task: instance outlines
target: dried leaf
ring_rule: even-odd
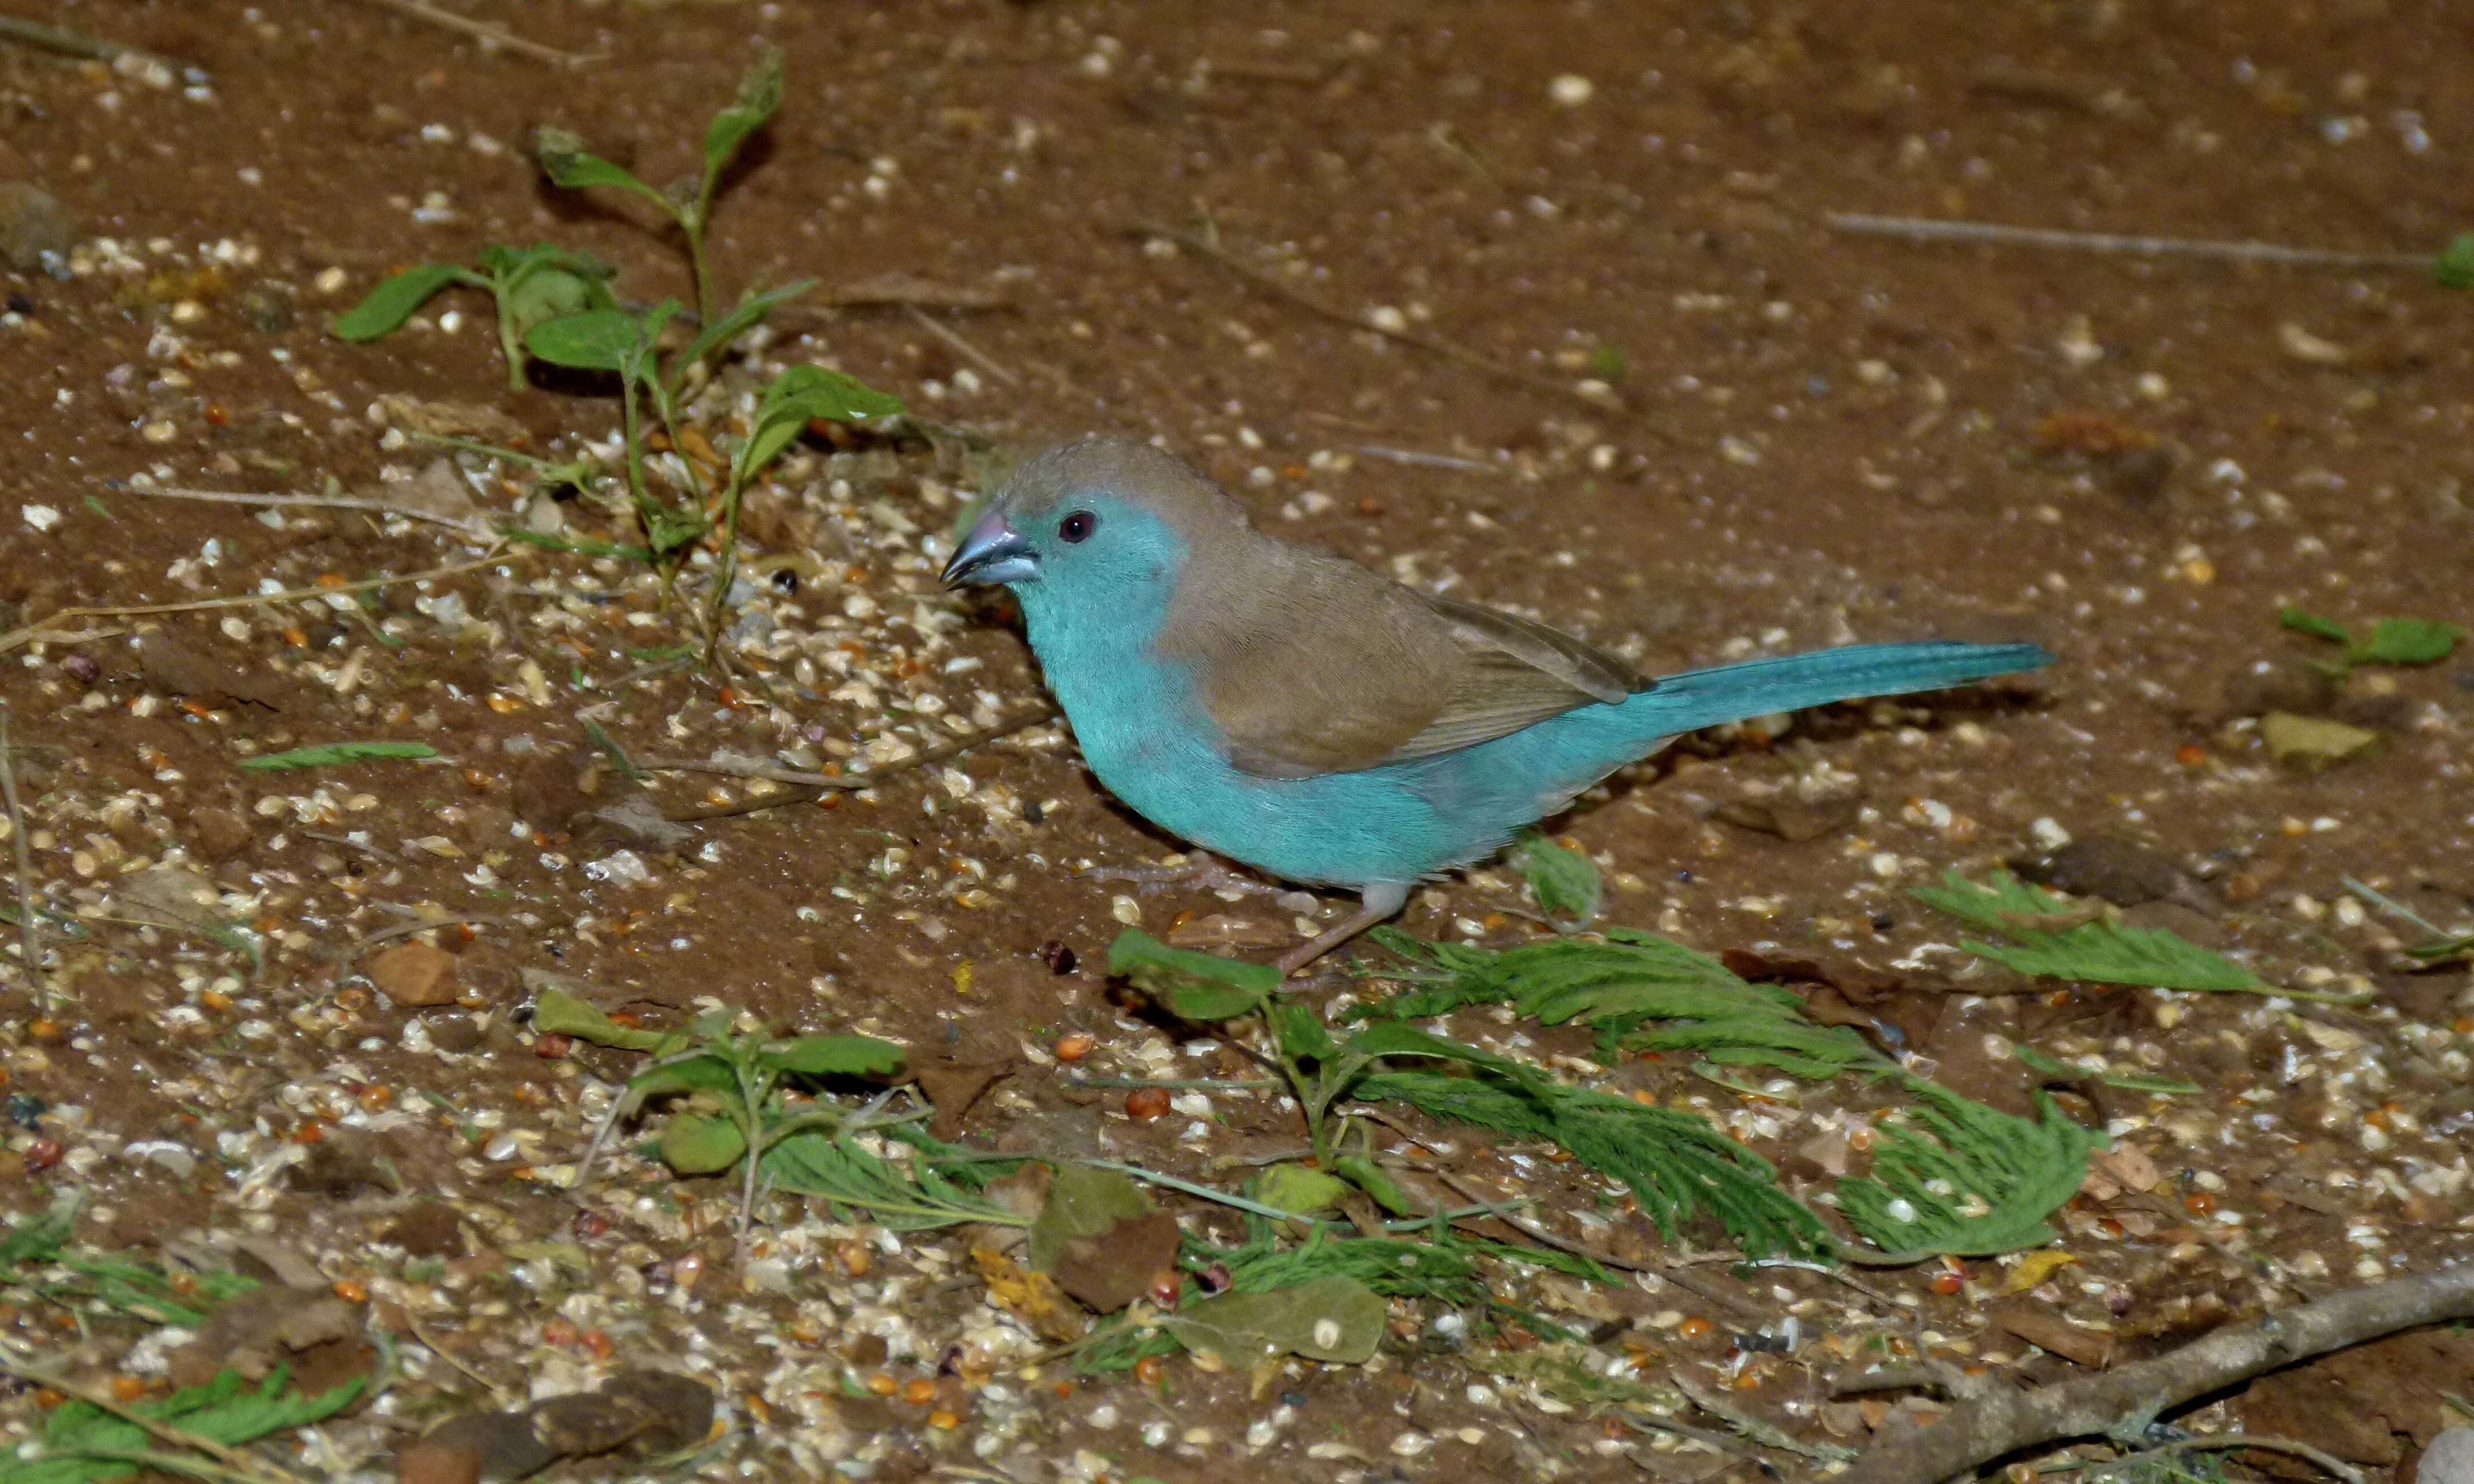
[[[1383,1299],[1355,1279],[1325,1276],[1293,1287],[1249,1294],[1227,1294],[1192,1304],[1163,1320],[1163,1327],[1189,1348],[1212,1352],[1230,1365],[1250,1368],[1291,1353],[1324,1362],[1361,1364],[1372,1357],[1384,1332],[1387,1311]]]
[[[2272,757],[2281,762],[2291,762],[2309,768],[2325,767],[2362,755],[2376,748],[2383,740],[2379,732],[2328,719],[2273,711],[2262,717],[2258,726]]]
[[[1138,1219],[1150,1213],[1151,1204],[1135,1182],[1120,1173],[1073,1163],[1055,1167],[1041,1212],[1031,1226],[1029,1255],[1031,1267],[1046,1273],[1070,1241],[1103,1234],[1120,1222]]]

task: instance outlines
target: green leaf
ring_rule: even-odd
[[[595,273],[561,264],[542,264],[506,280],[500,291],[499,312],[520,339],[537,325],[574,314],[617,308],[616,301],[603,279],[609,271],[594,265]]]
[[[353,342],[367,342],[389,334],[401,326],[420,306],[445,287],[458,282],[476,283],[475,275],[456,264],[424,263],[398,272],[379,282],[361,301],[333,321],[329,328],[340,338]]]
[[[1250,1368],[1292,1354],[1330,1363],[1362,1364],[1373,1356],[1385,1329],[1388,1313],[1384,1300],[1362,1282],[1347,1277],[1325,1277],[1290,1287],[1256,1293],[1230,1293],[1191,1304],[1160,1321],[1162,1327],[1189,1348],[1211,1352],[1232,1366]]]
[[[743,485],[804,432],[813,419],[847,422],[897,415],[903,410],[902,402],[843,374],[805,363],[787,368],[764,393],[749,437],[735,460],[735,478]]]
[[[1106,1233],[1121,1221],[1138,1219],[1151,1211],[1151,1203],[1134,1181],[1119,1172],[1068,1163],[1055,1166],[1042,1209],[1031,1224],[1029,1249],[1030,1266],[1038,1271],[1048,1271],[1069,1242]]]
[[[1991,1256],[2042,1245],[2058,1235],[2046,1218],[2071,1199],[2086,1177],[2089,1153],[2105,1145],[2104,1137],[2063,1116],[2048,1096],[2036,1094],[2040,1119],[2031,1122],[1970,1101],[1932,1084],[1916,1083],[1922,1101],[1904,1117],[1917,1127],[1883,1127],[1868,1177],[1838,1182],[1841,1209],[1861,1236],[1887,1252],[1903,1255]]]
[[[573,369],[624,372],[649,342],[643,321],[621,309],[606,308],[561,316],[534,325],[522,338],[526,350],[540,360]]]
[[[758,1062],[770,1069],[809,1076],[884,1076],[901,1069],[907,1056],[903,1047],[872,1037],[845,1035],[803,1037],[771,1044],[759,1051]]]
[[[814,279],[802,279],[761,293],[750,295],[734,309],[704,328],[676,359],[673,381],[684,375],[686,369],[712,354],[764,319],[775,308],[813,287]]]
[[[728,1118],[680,1113],[667,1118],[658,1143],[662,1159],[675,1173],[690,1176],[718,1173],[735,1166],[746,1150],[746,1136],[738,1123]]]
[[[923,1152],[913,1154],[907,1170],[839,1136],[814,1131],[788,1134],[770,1145],[761,1159],[762,1174],[779,1189],[826,1201],[842,1219],[864,1218],[892,1231],[925,1231],[973,1222],[1019,1227],[1028,1224],[1021,1215],[960,1185]]]
[[[716,1053],[670,1063],[640,1073],[626,1084],[625,1098],[631,1110],[654,1098],[685,1092],[706,1092],[737,1099],[740,1092],[737,1073],[727,1059]],[[612,1029],[625,1034],[638,1035],[654,1033],[629,1032],[614,1025]]]
[[[423,742],[369,741],[312,746],[242,759],[239,766],[246,771],[266,772],[326,766],[370,760],[432,758],[441,755],[436,749]]]
[[[2441,286],[2456,289],[2474,287],[2474,232],[2456,236],[2434,260],[2434,276]]]
[[[783,52],[777,47],[767,46],[742,79],[734,103],[716,114],[709,126],[704,145],[704,180],[701,195],[708,198],[727,163],[748,137],[764,126],[778,109],[783,90]]]
[[[1328,1172],[1294,1162],[1272,1165],[1260,1172],[1252,1183],[1250,1194],[1258,1202],[1292,1214],[1310,1215],[1329,1209],[1351,1189],[1349,1184]]]
[[[556,988],[543,988],[537,996],[532,1020],[537,1034],[564,1034],[593,1044],[646,1052],[669,1040],[663,1032],[621,1027],[597,1008]]]
[[[2340,644],[2350,644],[2353,639],[2348,630],[2332,620],[2291,606],[2280,608],[2277,614],[2279,623],[2289,630]]]
[[[2474,957],[2474,934],[2451,938],[2444,938],[2408,947],[2405,951],[2409,956],[2425,963],[2435,963],[2461,956]]]
[[[1515,844],[1509,860],[1523,875],[1542,912],[1569,914],[1585,924],[1595,918],[1602,893],[1598,870],[1587,855],[1557,844],[1541,832],[1534,829],[1523,832]]]
[[[2025,883],[2006,872],[1994,872],[1990,885],[1979,886],[1950,870],[1939,887],[1912,889],[1911,895],[1933,907],[2010,941],[2001,945],[1966,940],[1963,945],[1971,952],[2026,973],[2094,982],[2147,986],[2189,991],[2312,996],[2268,985],[2249,969],[2167,930],[2135,928],[2107,919],[2052,929],[2036,925],[2039,918],[2068,921],[2073,909],[2067,901]]]
[[[1338,1156],[1333,1161],[1333,1170],[1363,1190],[1386,1212],[1396,1217],[1411,1215],[1414,1208],[1401,1187],[1368,1156],[1359,1154]]]
[[[145,1417],[230,1448],[327,1419],[350,1405],[362,1392],[366,1379],[358,1377],[313,1397],[292,1386],[287,1369],[280,1367],[253,1388],[236,1371],[227,1369],[203,1385],[183,1388],[160,1399],[136,1403],[133,1409]],[[128,1476],[137,1471],[119,1456],[158,1447],[151,1435],[137,1424],[81,1400],[72,1400],[54,1410],[43,1424],[43,1457],[36,1462],[17,1450],[0,1454],[0,1478],[11,1484],[83,1484],[86,1481]]]
[[[1137,929],[1127,928],[1110,945],[1107,969],[1110,975],[1124,977],[1183,1019],[1214,1022],[1256,1010],[1279,985],[1282,976],[1276,968],[1170,947]]]
[[[1273,1006],[1269,1013],[1270,1021],[1282,1055],[1298,1062],[1326,1062],[1333,1058],[1338,1048],[1316,1012],[1304,1003],[1290,1001]]]
[[[536,158],[554,184],[572,190],[606,186],[629,190],[651,199],[673,216],[678,212],[674,203],[626,170],[585,150],[583,138],[570,132],[546,127],[535,132]]]
[[[2348,652],[2348,659],[2357,664],[2426,665],[2445,660],[2467,631],[2452,623],[2414,619],[2384,619],[2377,622],[2368,635]]]

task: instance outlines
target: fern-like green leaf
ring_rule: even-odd
[[[1943,886],[1914,888],[1911,894],[1926,903],[1980,929],[2001,935],[2006,942],[1963,941],[1966,950],[2025,973],[2075,980],[2203,992],[2295,994],[2266,983],[2249,969],[2168,930],[2136,928],[2106,919],[2076,922],[2071,903],[1997,870],[1989,885],[1972,883],[1953,871],[1946,874]],[[2052,927],[2038,926],[2038,919],[2056,920]]]
[[[1839,1182],[1840,1207],[1858,1233],[1879,1247],[1900,1256],[1989,1256],[2043,1245],[2057,1234],[2047,1220],[2085,1181],[2089,1154],[2106,1143],[2103,1136],[2069,1120],[2042,1092],[2037,1095],[2039,1117],[2030,1121],[1977,1104],[1930,1083],[1912,1084],[1921,1101],[1905,1115],[1922,1130],[1892,1125],[1883,1130],[1869,1176]]]
[[[849,1138],[820,1132],[787,1135],[764,1152],[760,1172],[778,1189],[823,1199],[839,1211],[861,1212],[870,1220],[892,1231],[923,1231],[973,1222],[1027,1226],[1024,1216],[992,1201],[939,1170],[928,1157],[913,1158],[908,1171],[871,1153]]]
[[[1817,1219],[1778,1185],[1773,1167],[1697,1115],[1642,1105],[1613,1094],[1538,1083],[1523,1085],[1492,1075],[1460,1076],[1425,1071],[1387,1071],[1365,1077],[1351,1090],[1356,1098],[1405,1103],[1432,1116],[1475,1125],[1506,1137],[1549,1141],[1568,1151],[1584,1165],[1626,1185],[1663,1236],[1672,1240],[1684,1224],[1705,1214],[1714,1216],[1749,1253],[1825,1256],[1831,1244]]]

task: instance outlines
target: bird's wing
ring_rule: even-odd
[[[1169,638],[1193,664],[1202,703],[1240,770],[1264,777],[1293,778],[1356,771],[1474,746],[1587,704],[1617,702],[1647,683],[1623,662],[1565,634],[1492,609],[1421,595],[1351,564],[1324,558],[1289,566],[1274,579],[1214,593],[1209,618],[1183,624]]]

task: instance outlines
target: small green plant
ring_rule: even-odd
[[[1508,860],[1521,874],[1542,913],[1569,915],[1583,928],[1594,920],[1599,906],[1602,889],[1598,870],[1587,854],[1555,842],[1540,830],[1524,831],[1510,850]]]
[[[727,1012],[701,1017],[683,1031],[665,1033],[623,1027],[595,1008],[557,989],[545,989],[536,1000],[532,1023],[542,1034],[562,1034],[595,1044],[645,1052],[655,1057],[615,1101],[584,1161],[587,1169],[611,1131],[657,1098],[681,1100],[664,1123],[656,1146],[663,1161],[680,1175],[719,1175],[736,1167],[742,1170],[741,1235],[751,1223],[761,1170],[784,1141],[801,1134],[821,1133],[842,1137],[866,1130],[917,1121],[924,1113],[880,1118],[876,1102],[859,1110],[830,1097],[811,1097],[795,1107],[787,1095],[793,1085],[887,1077],[904,1066],[905,1052],[893,1043],[862,1036],[811,1036],[782,1039],[733,1032]]]
[[[449,286],[463,285],[490,292],[496,304],[500,344],[507,365],[510,391],[525,386],[524,336],[535,326],[563,316],[616,306],[606,283],[613,271],[587,255],[544,243],[522,250],[495,245],[483,248],[475,268],[438,262],[423,263],[394,274],[331,323],[334,334],[352,343],[373,341],[399,330],[423,304]]]
[[[2420,666],[2445,661],[2466,632],[2461,625],[2432,620],[2396,618],[2379,620],[2361,639],[2338,622],[2291,606],[2278,610],[2279,623],[2289,630],[2343,646],[2341,658],[2316,663],[2323,672],[2340,677],[2359,665]]]
[[[691,377],[784,303],[813,287],[806,279],[749,294],[725,313],[716,299],[706,241],[716,198],[733,161],[778,109],[783,86],[781,53],[768,49],[741,81],[736,99],[707,126],[699,174],[668,191],[656,189],[561,131],[544,130],[536,139],[539,162],[552,182],[569,189],[618,187],[658,203],[683,233],[695,283],[694,335],[666,354],[667,335],[689,312],[671,298],[638,310],[621,304],[608,287],[610,270],[586,255],[550,245],[485,248],[475,267],[427,262],[391,275],[333,323],[336,334],[353,341],[374,340],[399,329],[421,305],[449,286],[470,285],[493,294],[512,388],[521,388],[531,362],[613,376],[620,398],[626,511],[641,533],[642,546],[509,528],[499,533],[510,540],[643,562],[673,577],[691,546],[715,536],[720,560],[708,609],[708,658],[717,653],[738,555],[740,514],[744,495],[813,422],[860,421],[899,415],[902,403],[843,374],[808,364],[788,368],[765,389],[745,437],[719,437],[721,466],[700,469],[689,454],[701,445],[683,440]],[[589,464],[555,465],[508,449],[456,440],[436,441],[488,456],[527,464],[546,481],[592,491],[599,476]],[[672,463],[650,467],[651,429],[657,425],[678,456]],[[669,491],[655,489],[656,471]]]
[[[2255,993],[2337,1003],[2354,1002],[2360,998],[2268,985],[2250,969],[2167,930],[2136,928],[2023,882],[2006,872],[1994,872],[1989,884],[1977,885],[1951,870],[1940,886],[1913,888],[1911,896],[2005,942],[1962,941],[1967,951],[2025,973],[2066,979],[2199,992]]]
[[[588,152],[582,138],[564,130],[543,129],[535,136],[536,154],[546,174],[559,186],[570,189],[618,188],[645,198],[663,209],[679,227],[689,247],[700,320],[711,324],[715,306],[705,243],[716,194],[732,160],[742,147],[777,112],[783,92],[783,57],[779,49],[767,47],[742,80],[734,102],[715,116],[705,134],[700,174],[667,191],[656,189],[618,165]]]

